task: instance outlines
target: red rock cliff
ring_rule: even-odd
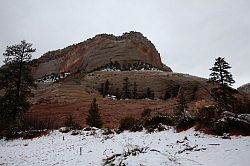
[[[79,70],[91,71],[99,67],[101,67],[112,62],[117,62],[122,65],[131,64],[138,62],[142,62],[150,64],[156,67],[166,71],[171,71],[171,69],[162,64],[161,60],[160,55],[152,43],[145,37],[141,33],[137,32],[129,32],[117,37],[113,35],[101,34],[103,35],[97,35],[93,38],[87,40],[78,44],[69,46],[63,49],[48,52],[36,61],[34,66],[35,66],[33,71],[36,78],[42,77],[42,76],[47,74],[54,73],[69,71],[73,72]]]

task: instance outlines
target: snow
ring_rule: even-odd
[[[43,76],[43,77],[36,80],[37,83],[42,83],[40,82],[45,83],[52,83],[60,79],[68,77],[71,73],[67,72],[62,72],[64,73],[60,73],[54,74],[56,73],[52,74]]]
[[[239,122],[245,123],[247,126],[247,123],[249,127],[250,123],[250,114],[235,114],[231,112],[225,111],[221,114],[222,118],[218,120],[221,121],[226,122],[227,120],[228,119],[233,121],[236,122],[238,121]]]
[[[113,100],[117,100],[117,97],[114,95],[107,94],[105,97],[105,98]]]
[[[61,133],[57,130],[53,131],[48,136],[44,136],[30,140],[17,139],[8,141],[4,140],[0,140],[0,165],[59,165],[103,165],[106,160],[116,154],[111,163],[118,165],[120,162],[130,166],[145,165],[219,165],[242,165],[240,166],[249,165],[250,159],[250,136],[231,136],[231,139],[222,139],[222,137],[203,134],[192,129],[178,133],[171,127],[167,131],[148,133],[146,131],[138,132],[124,132],[120,134],[103,135],[103,130],[81,131],[81,134],[73,136],[71,133]],[[82,152],[80,153],[80,148]]]
[[[106,68],[101,70],[102,71],[108,71],[106,72],[113,71],[122,71],[120,69],[110,68]]]
[[[138,69],[140,70],[130,68],[129,70],[123,70],[126,71],[152,71],[165,72],[157,68],[151,67],[153,68],[148,69],[144,68]],[[104,71],[108,72],[113,71],[124,71],[119,69],[113,68],[105,68],[99,71]]]

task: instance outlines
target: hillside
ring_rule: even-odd
[[[245,84],[237,88],[237,90],[241,91],[242,92],[250,94],[250,83],[246,83],[248,84]]]
[[[41,121],[45,121],[52,120],[54,128],[61,126],[66,117],[71,115],[75,121],[85,127],[85,121],[92,99],[96,96],[104,122],[104,126],[109,127],[118,127],[119,120],[129,115],[139,117],[141,113],[145,108],[149,108],[156,112],[167,113],[172,114],[176,108],[176,100],[180,93],[185,94],[191,108],[194,110],[209,102],[210,97],[207,92],[209,86],[206,79],[186,74],[178,73],[173,72],[169,67],[162,63],[160,55],[153,44],[139,32],[124,33],[122,36],[117,36],[104,34],[96,36],[83,42],[55,51],[50,51],[32,62],[34,78],[37,78],[38,88],[34,91],[34,96],[31,100],[32,104],[31,110],[28,113],[29,117]],[[126,79],[130,93],[131,99],[122,100],[124,82]],[[100,90],[107,81],[109,82],[109,97],[103,97]],[[136,97],[131,97],[135,88],[136,90]],[[154,96],[149,97],[149,93]]]
[[[75,120],[82,125],[85,125],[85,119],[88,113],[88,110],[93,97],[96,97],[104,122],[105,126],[112,127],[118,127],[119,120],[124,117],[130,115],[137,117],[139,117],[142,111],[146,108],[150,108],[156,112],[167,112],[171,113],[175,108],[176,101],[179,91],[184,91],[187,95],[189,99],[188,100],[195,103],[202,103],[209,97],[204,88],[207,84],[205,79],[188,75],[169,72],[151,71],[112,71],[108,72],[104,71],[98,71],[87,74],[81,73],[76,73],[71,75],[66,78],[54,83],[41,83],[38,89],[34,92],[35,96],[32,100],[33,105],[32,106],[30,116],[39,117],[43,119],[52,118],[56,126],[60,126],[60,125],[67,115],[72,115]],[[138,88],[138,94],[146,93],[146,89],[151,88],[155,95],[155,100],[147,99],[114,100],[102,97],[98,90],[101,84],[108,80],[111,82],[111,93],[116,93],[118,87],[120,92],[122,92],[121,88],[125,77],[128,77],[131,83],[136,81]],[[168,99],[164,100],[160,99],[167,92],[170,94]],[[190,107],[196,107],[196,105],[191,104]]]

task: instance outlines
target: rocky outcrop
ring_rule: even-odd
[[[92,71],[108,64],[118,62],[121,66],[125,66],[139,62],[143,62],[165,71],[171,71],[171,69],[163,64],[161,61],[160,55],[152,43],[145,37],[141,33],[137,32],[129,32],[117,37],[113,35],[101,34],[103,35],[98,35],[91,39],[89,39],[84,42],[74,45],[68,47],[63,49],[49,52],[45,54],[40,58],[34,61],[33,62],[33,74],[35,78],[39,78],[45,75],[52,73],[69,72],[67,71],[73,72],[81,70],[88,72]]]
[[[222,113],[220,118],[215,122],[214,126],[217,131],[221,131],[226,132],[233,130],[241,131],[246,132],[250,132],[250,114],[237,114],[230,112],[226,111]]]
[[[241,86],[238,88],[237,89],[238,91],[250,94],[250,83],[246,84],[245,84]]]

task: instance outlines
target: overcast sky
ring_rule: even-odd
[[[138,31],[142,33],[153,42],[161,55],[163,63],[171,67],[173,71],[185,73],[208,78],[210,72],[209,69],[213,66],[215,58],[219,56],[225,57],[226,60],[232,67],[231,71],[236,81],[234,88],[250,81],[250,0],[159,0],[52,0],[0,0],[0,49],[1,53],[0,60],[0,65],[2,65],[4,59],[2,55],[5,50],[7,45],[15,44],[24,39],[32,43],[37,50],[33,57],[38,58],[47,51],[62,48],[72,44],[80,42],[101,33],[108,33],[118,35],[130,31]]]

